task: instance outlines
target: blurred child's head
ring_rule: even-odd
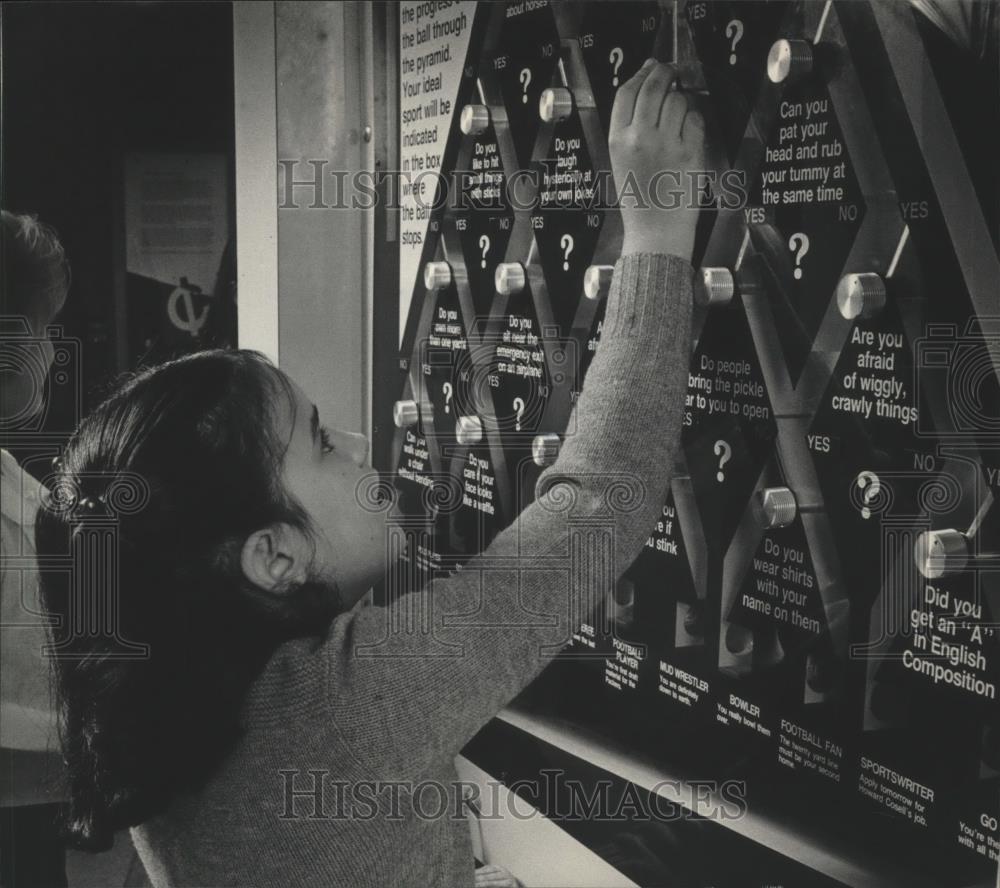
[[[72,797],[71,829],[86,843],[104,845],[113,830],[135,824],[164,808],[175,791],[199,785],[209,776],[238,736],[244,694],[278,645],[291,638],[325,635],[332,619],[356,600],[362,587],[375,582],[382,563],[384,514],[362,507],[359,488],[370,475],[361,449],[351,450],[351,438],[325,430],[301,389],[259,354],[243,351],[207,351],[138,373],[84,420],[66,448],[52,483],[53,495],[39,511],[35,533],[40,559],[70,552],[75,575],[42,571],[43,602],[55,620],[56,668]],[[96,557],[97,525],[113,517],[114,551]],[[115,617],[98,632],[78,630],[103,614]],[[148,657],[121,656],[136,645],[148,647]]]
[[[19,215],[2,210],[0,215],[0,332],[6,356],[0,364],[0,416],[6,425],[34,416],[42,406],[45,379],[52,361],[53,350],[46,331],[65,303],[70,281],[69,266],[62,246],[54,230],[38,221],[34,216]]]

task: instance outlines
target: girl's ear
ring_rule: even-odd
[[[257,588],[269,592],[279,592],[307,580],[311,552],[311,548],[302,532],[286,524],[277,524],[251,533],[244,543],[241,554],[241,566],[244,577]]]

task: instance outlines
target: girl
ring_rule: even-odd
[[[536,501],[461,571],[379,608],[358,601],[388,571],[385,514],[359,493],[370,476],[363,451],[350,437],[327,430],[302,390],[259,356],[243,352],[206,352],[141,373],[84,420],[63,456],[54,494],[38,521],[38,552],[53,555],[86,547],[105,516],[116,520],[116,573],[106,571],[98,588],[52,570],[45,579],[46,606],[58,618],[55,651],[72,796],[71,831],[90,845],[106,844],[113,830],[128,825],[154,885],[233,886],[469,886],[473,880],[471,841],[454,788],[453,758],[470,738],[536,675],[640,550],[664,500],[684,401],[689,353],[694,212],[623,208],[624,252],[616,266],[601,340],[559,459],[539,477]],[[674,69],[650,62],[617,93],[609,140],[616,180],[648,183],[664,170],[701,170],[704,124],[674,85]],[[604,528],[581,541],[569,523],[589,520]],[[106,622],[93,632],[97,608]]]

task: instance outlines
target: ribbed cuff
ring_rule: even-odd
[[[681,257],[666,254],[642,252],[624,255],[617,261],[609,294],[601,336],[601,341],[618,336],[633,336],[640,327],[649,324],[669,323],[676,310],[686,312],[688,307],[678,305],[677,298],[688,298],[691,291],[690,283],[693,273],[690,263]],[[677,282],[686,278],[686,286],[678,287]]]

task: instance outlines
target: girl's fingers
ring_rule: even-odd
[[[658,126],[670,140],[680,140],[685,116],[688,111],[688,100],[686,95],[677,89],[669,93],[664,102],[661,112]]]
[[[476,888],[515,888],[517,882],[511,874],[502,868],[495,865],[488,864],[475,870],[475,884]]]
[[[640,89],[636,100],[633,123],[639,125],[644,125],[651,129],[656,127],[661,108],[676,77],[676,69],[671,65],[657,64],[651,67],[651,73],[647,76]]]
[[[610,126],[610,133],[628,126],[632,122],[636,100],[640,89],[655,65],[652,59],[648,59],[635,75],[618,89],[613,107]]]
[[[701,113],[694,109],[690,109],[685,116],[681,132],[681,139],[686,143],[693,145],[703,145],[705,138],[705,124],[704,119]]]

